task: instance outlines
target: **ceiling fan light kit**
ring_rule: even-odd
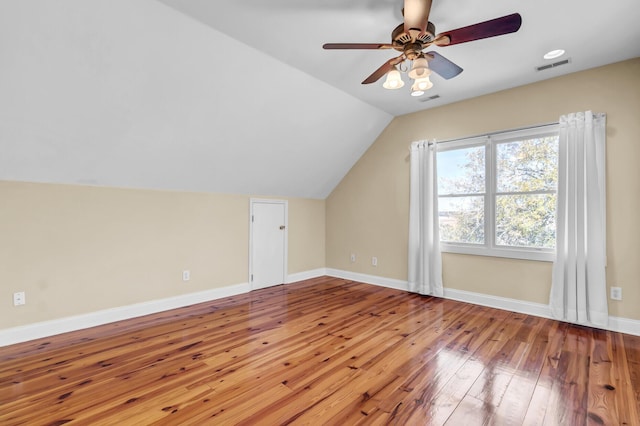
[[[382,84],[385,89],[395,90],[403,87],[405,83],[402,79],[399,71],[395,67],[387,73],[385,82]]]
[[[417,79],[427,77],[431,74],[431,70],[429,68],[427,59],[422,55],[414,60],[412,66],[411,70],[408,72],[408,76],[412,79],[416,80]]]
[[[416,79],[415,80],[412,86],[412,91],[411,96],[421,96],[426,91],[433,87],[433,83],[430,80],[428,76]]]
[[[422,52],[431,45],[443,47],[511,33],[518,31],[522,22],[521,16],[516,13],[487,21],[449,31],[436,35],[435,25],[428,21],[431,4],[431,0],[404,0],[403,16],[405,21],[392,31],[391,43],[328,43],[323,45],[323,49],[394,49],[402,54],[387,61],[361,83],[370,84],[379,80],[385,74],[386,79],[382,86],[387,89],[397,89],[405,86],[397,66],[407,61],[412,61],[412,66],[407,75],[415,81],[411,87],[411,96],[420,96],[434,84],[428,79],[432,70],[447,80],[459,75],[463,69],[436,52]],[[399,67],[404,72],[408,67]]]

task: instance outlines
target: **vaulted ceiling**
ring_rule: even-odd
[[[404,20],[401,11],[405,0],[159,0],[197,20],[393,115],[399,115],[441,105],[639,56],[640,52],[640,3],[636,0],[618,0],[607,2],[592,0],[496,0],[480,2],[476,0],[433,0],[429,19],[435,26],[436,34],[515,13],[522,15],[522,25],[518,32],[497,37],[444,47],[432,46],[426,51],[435,51],[462,67],[465,71],[448,81],[435,74],[431,77],[434,85],[423,97],[411,98],[407,75],[404,88],[392,91],[382,89],[383,79],[371,85],[361,85],[363,80],[386,61],[398,55],[395,50],[323,50],[322,45],[327,42],[390,43],[392,30]],[[554,49],[564,49],[566,54],[556,59],[546,60],[542,55]],[[537,72],[536,67],[552,64],[569,58],[569,64]],[[248,69],[239,64],[229,63],[232,68]],[[429,100],[432,95],[439,95],[439,99]]]
[[[442,53],[466,70],[453,80],[433,79],[438,100],[425,102],[410,97],[408,90],[389,92],[376,85],[361,86],[360,81],[391,56],[388,51],[322,51],[322,42],[387,42],[390,30],[401,20],[399,0],[370,0],[354,2],[310,0],[162,0],[55,0],[4,0],[0,4],[0,179],[142,188],[325,198],[387,125],[397,115],[640,55],[636,0],[622,0],[605,4],[572,0],[561,2],[527,0],[523,2],[500,0],[479,5],[471,0],[435,0],[431,15],[439,32],[514,12],[523,14],[523,28],[516,34],[441,49]],[[534,66],[543,64],[542,53],[553,48],[566,48],[571,64],[545,73],[535,73]]]
[[[393,116],[317,79],[153,0],[55,0],[7,0],[0,4],[0,179],[23,181],[82,184],[140,188],[325,198],[390,121]]]

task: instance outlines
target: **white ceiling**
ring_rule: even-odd
[[[431,17],[438,33],[519,11],[524,21],[519,33],[434,50],[466,69],[462,74],[449,81],[433,76],[434,87],[426,95],[439,94],[441,99],[427,102],[410,97],[408,85],[398,91],[385,91],[379,83],[363,87],[360,82],[394,53],[387,51],[323,51],[324,42],[388,42],[390,32],[401,20],[401,0],[101,0],[2,0],[0,6],[0,179],[5,180],[316,198],[325,199],[395,116],[640,55],[639,0],[592,1],[510,0],[434,0]],[[544,64],[543,53],[554,48],[565,48],[572,64],[537,74],[533,67]]]
[[[194,20],[154,0],[2,0],[0,8],[0,180],[6,180],[171,190],[318,198],[325,198],[389,123],[392,116],[329,85]],[[269,85],[256,85],[250,74],[258,73]]]
[[[518,33],[457,45],[432,49],[464,68],[464,72],[451,80],[433,77],[434,87],[421,98],[410,98],[408,83],[401,90],[391,91],[382,89],[382,79],[373,85],[360,85],[361,81],[388,59],[398,54],[394,51],[326,51],[320,47],[327,42],[353,42],[388,43],[392,29],[402,21],[403,0],[159,0],[174,8],[236,39],[393,115],[404,114],[627,59],[640,56],[640,2],[636,0],[615,0],[606,2],[591,0],[496,0],[480,2],[476,0],[434,0],[429,20],[435,24],[437,33],[462,27],[517,12],[522,15],[523,23]],[[252,58],[248,56],[239,62],[228,61],[224,65],[235,69],[247,82],[261,70],[252,68]],[[571,60],[569,65],[541,72],[535,71],[536,67],[567,58]],[[551,61],[543,59],[542,55],[551,49],[566,49],[565,56]],[[438,94],[440,99],[425,102],[426,97]]]

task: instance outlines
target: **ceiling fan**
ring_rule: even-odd
[[[323,49],[393,49],[402,53],[400,55],[387,61],[361,83],[368,84],[378,81],[386,73],[387,78],[383,86],[389,89],[397,89],[404,85],[397,67],[407,60],[412,61],[412,66],[407,75],[414,80],[411,94],[415,96],[421,95],[433,85],[428,79],[432,69],[444,79],[450,79],[461,73],[464,69],[434,51],[422,52],[431,45],[443,47],[511,33],[518,31],[522,22],[521,16],[517,13],[449,31],[435,35],[436,31],[434,23],[428,21],[432,0],[404,0],[403,16],[404,22],[396,27],[391,34],[391,43],[327,43],[323,45]]]

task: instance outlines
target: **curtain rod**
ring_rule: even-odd
[[[498,134],[519,131],[523,130],[527,130],[554,125],[558,125],[560,123],[556,121],[557,122],[552,122],[546,123],[530,126],[523,127],[485,133],[468,136],[461,137],[452,139],[448,139],[440,141],[435,140],[437,144],[456,142],[464,139],[468,139],[486,136],[490,136]],[[433,142],[429,142],[430,145]]]

